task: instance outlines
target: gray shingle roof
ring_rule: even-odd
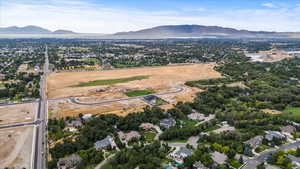
[[[111,136],[107,136],[105,139],[98,141],[95,143],[95,148],[98,149],[104,148],[110,146],[112,143],[112,137]]]

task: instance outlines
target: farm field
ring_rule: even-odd
[[[0,130],[0,168],[2,169],[6,167],[19,169],[24,168],[28,169],[31,168],[32,146],[33,132],[33,128],[32,126],[29,126],[25,127],[16,128],[12,129],[8,129]]]
[[[72,72],[54,73],[49,76],[47,80],[47,90],[48,98],[62,98],[76,96],[101,96],[109,94],[110,98],[113,95],[118,95],[118,98],[126,96],[123,92],[134,90],[140,90],[151,89],[156,92],[162,92],[177,85],[183,84],[187,81],[215,78],[221,77],[221,75],[213,69],[216,64],[195,64],[191,65],[164,66],[160,67],[124,69],[102,71],[80,72]],[[148,77],[148,78],[120,83],[108,84],[103,84],[103,82],[107,82],[113,79],[123,79],[141,76],[142,77]],[[71,87],[85,83],[84,87]],[[94,86],[95,82],[101,82],[99,86]],[[93,86],[88,85],[94,82]]]
[[[4,125],[11,124],[26,122],[30,122],[34,121],[35,116],[37,112],[38,103],[27,103],[25,104],[20,104],[12,105],[0,106],[0,125]]]

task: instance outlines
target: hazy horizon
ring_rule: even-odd
[[[131,0],[124,2],[117,0],[110,2],[106,1],[90,0],[85,1],[81,0],[70,1],[64,0],[46,0],[42,1],[36,0],[29,0],[25,2],[20,0],[0,0],[0,27],[19,26],[36,25],[53,31],[59,29],[70,30],[81,33],[103,33],[108,34],[127,31],[134,31],[164,25],[173,25],[192,24],[199,25],[228,27],[238,29],[244,29],[254,31],[300,32],[300,3],[296,0],[282,1],[284,0],[254,0],[250,2],[243,2],[235,0],[226,1],[216,0],[206,0],[199,2],[195,0],[189,0],[182,2],[167,0],[162,2],[157,0],[149,1],[143,1]]]

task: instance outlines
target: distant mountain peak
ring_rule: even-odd
[[[75,32],[68,30],[58,29],[60,30],[57,30],[51,33],[56,34],[77,34]]]

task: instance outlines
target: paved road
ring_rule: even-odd
[[[1,125],[0,128],[1,129],[13,128],[25,126],[31,125],[35,125],[40,123],[40,122],[38,119],[37,121],[24,123],[21,123],[9,125]]]
[[[37,100],[32,100],[19,102],[15,103],[0,103],[0,106],[9,106],[12,105],[10,106],[21,104],[34,103],[39,101],[39,99],[35,99]]]
[[[47,133],[46,129],[47,121],[47,115],[46,117],[47,111],[47,107],[46,86],[46,78],[49,73],[49,66],[48,53],[48,49],[46,45],[45,54],[45,62],[43,70],[44,72],[43,76],[41,77],[40,84],[40,96],[39,107],[38,111],[37,120],[40,121],[36,128],[35,148],[33,165],[33,169],[46,169],[46,158],[47,153],[46,149],[47,143],[46,133]]]
[[[280,146],[282,147],[277,148],[273,148],[266,151],[257,156],[256,156],[252,159],[248,160],[247,163],[243,168],[244,169],[255,169],[257,165],[258,165],[266,160],[267,160],[267,159],[271,154],[272,153],[273,153],[280,150],[286,150],[299,147],[300,145],[300,141],[298,141],[296,142],[284,145]]]
[[[95,105],[111,103],[116,102],[122,101],[126,101],[138,99],[142,99],[146,96],[147,96],[146,94],[145,96],[141,96],[126,98],[115,99],[105,100],[98,102],[89,103],[85,102],[81,102],[79,101],[75,98],[74,97],[70,98],[70,100],[73,104],[86,105]],[[151,94],[149,95],[161,96],[165,95],[176,94],[182,92],[184,89],[180,87],[175,87],[176,90],[174,91],[161,93],[155,94]]]

